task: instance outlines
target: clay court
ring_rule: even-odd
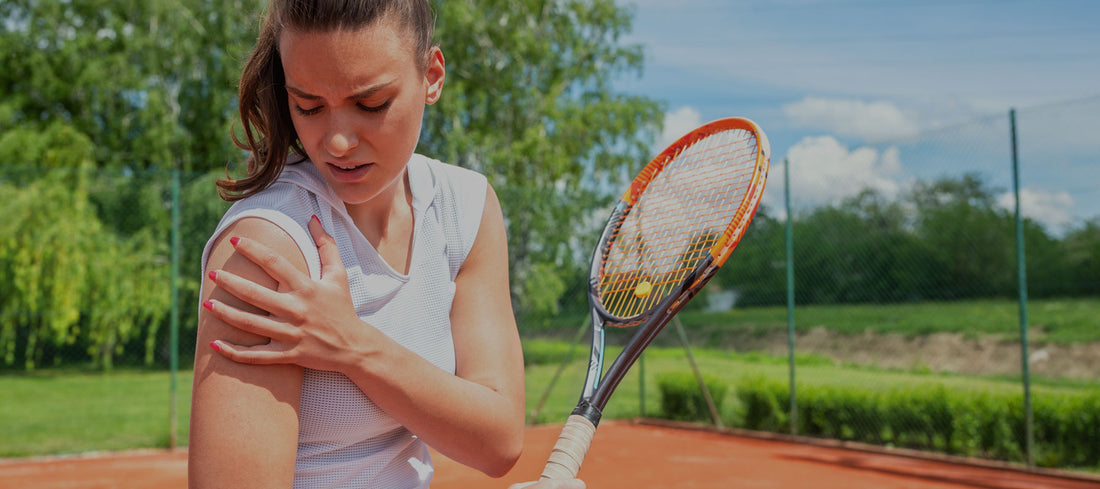
[[[707,489],[746,488],[877,489],[900,488],[943,489],[1028,489],[1035,488],[1064,489],[1100,488],[1100,478],[1079,474],[1025,471],[989,463],[965,463],[961,460],[922,456],[901,455],[856,447],[829,446],[675,426],[615,421],[602,423],[580,474],[592,489],[661,488]],[[186,451],[170,451],[150,451],[27,460],[0,460],[0,488],[71,489],[186,489]],[[528,430],[527,449],[511,474],[496,481],[438,455],[433,489],[465,489],[506,488],[509,484],[536,478],[558,434],[559,426],[536,426]]]

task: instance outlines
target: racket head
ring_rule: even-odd
[[[725,118],[708,123],[684,135],[650,161],[636,176],[616,206],[594,251],[589,280],[590,305],[608,325],[629,328],[645,323],[655,311],[666,310],[686,291],[696,292],[728,258],[740,240],[759,205],[770,164],[770,145],[764,132],[753,121],[743,118]]]
[[[640,354],[678,310],[717,272],[740,240],[759,205],[769,165],[770,147],[764,132],[749,119],[731,118],[711,122],[681,137],[643,168],[615,207],[595,249],[590,270],[589,296],[592,312],[592,349],[582,396],[557,441],[542,474],[542,479],[575,478],[610,395]],[[620,326],[640,326],[603,375],[604,323]]]

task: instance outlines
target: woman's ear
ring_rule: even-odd
[[[425,103],[430,105],[435,103],[441,96],[445,78],[445,60],[441,50],[438,46],[433,46],[430,51],[428,57],[428,63],[425,72],[425,79],[427,87],[426,94]]]

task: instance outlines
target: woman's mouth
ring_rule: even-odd
[[[336,180],[345,182],[358,180],[364,176],[374,164],[368,163],[335,163],[329,162],[328,167],[332,170],[331,173]]]

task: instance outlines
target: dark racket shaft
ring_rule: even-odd
[[[630,367],[672,317],[687,303],[718,270],[738,243],[758,207],[768,171],[770,148],[765,134],[754,122],[741,118],[729,118],[705,124],[679,139],[643,168],[614,209],[593,254],[588,285],[593,327],[589,368],[580,400],[566,423],[542,473],[544,479],[574,478],[579,469],[609,398]],[[614,361],[603,374],[604,325],[638,328]]]

